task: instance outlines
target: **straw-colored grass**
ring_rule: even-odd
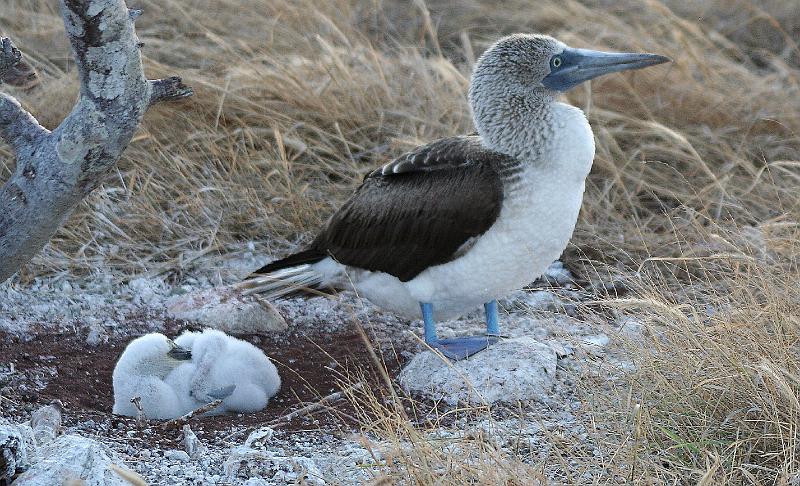
[[[471,63],[486,45],[503,34],[518,31],[545,32],[579,47],[657,52],[674,58],[674,64],[600,79],[567,95],[570,101],[586,110],[597,137],[597,154],[579,224],[567,257],[591,280],[619,278],[631,289],[625,296],[596,295],[603,312],[621,312],[641,320],[648,329],[645,345],[633,342],[630,351],[637,369],[622,376],[627,388],[618,394],[587,381],[587,414],[598,427],[594,440],[615,453],[601,463],[580,457],[587,469],[603,467],[611,478],[648,482],[798,484],[800,471],[797,449],[800,414],[798,255],[800,153],[800,12],[796,0],[683,2],[678,0],[562,1],[212,0],[130,1],[147,12],[137,24],[150,76],[179,73],[197,90],[194,99],[151,112],[115,173],[81,206],[43,254],[19,274],[21,284],[41,274],[87,275],[101,268],[123,280],[139,274],[167,273],[177,279],[192,267],[208,265],[253,241],[261,252],[278,255],[307,238],[371,168],[423,141],[472,130],[466,94]],[[43,75],[43,89],[18,97],[50,128],[71,108],[77,89],[55,0],[4,0],[0,12],[0,29],[11,36]],[[506,470],[526,478],[524,458],[504,455],[496,476],[476,476],[473,471],[408,461],[411,483],[446,484],[443,477],[510,483]],[[414,428],[394,428],[435,463],[443,460]],[[8,149],[0,149],[0,181],[14,169]]]

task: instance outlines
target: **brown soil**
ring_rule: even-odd
[[[132,337],[111,340],[98,346],[86,345],[85,337],[66,332],[37,334],[33,340],[24,342],[0,332],[0,364],[13,363],[15,371],[3,386],[5,403],[0,403],[2,415],[19,420],[28,420],[31,411],[56,399],[60,399],[66,408],[65,425],[69,426],[92,420],[97,423],[105,423],[110,435],[118,435],[115,431],[138,431],[126,436],[153,445],[173,446],[180,434],[151,433],[136,425],[133,419],[111,415],[113,398],[112,373],[116,360]],[[380,386],[376,367],[359,332],[353,331],[319,338],[295,337],[287,343],[252,335],[236,336],[252,343],[264,351],[276,365],[282,378],[282,389],[263,411],[251,414],[193,418],[191,428],[199,435],[228,435],[234,429],[234,435],[245,435],[247,430],[267,424],[302,406],[338,390],[348,382],[355,382],[356,371],[369,373],[366,379],[374,386]],[[279,425],[288,432],[309,429],[335,431],[349,428],[354,425],[348,417],[355,414],[346,400],[340,400],[329,409]],[[390,375],[395,376],[401,365],[401,359],[393,356],[384,358]],[[164,332],[168,335],[176,335],[188,327],[172,321]],[[36,382],[47,384],[37,391]],[[159,423],[151,423],[149,428],[160,428]]]

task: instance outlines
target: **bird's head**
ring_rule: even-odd
[[[127,368],[129,372],[142,376],[155,376],[163,378],[171,371],[181,363],[191,359],[191,351],[178,345],[174,341],[159,333],[150,333],[134,340],[128,345],[120,358],[118,365]]]
[[[669,58],[654,54],[628,53],[614,53],[573,48],[549,36],[533,34],[514,34],[501,39],[486,50],[475,65],[470,88],[470,103],[480,132],[483,124],[506,123],[517,115],[529,114],[532,109],[555,100],[556,96],[586,81],[608,73],[642,68],[668,62]]]

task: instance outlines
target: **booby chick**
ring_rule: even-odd
[[[223,399],[222,405],[211,413],[237,412],[244,413],[256,412],[265,408],[269,400],[279,391],[281,382],[277,369],[271,361],[261,350],[249,343],[213,329],[207,329],[202,332],[186,331],[175,339],[178,345],[191,349],[193,357],[191,365],[175,371],[181,374],[181,378],[170,377],[170,382],[185,381],[184,377],[189,376],[189,394],[194,402],[204,404],[219,398]]]
[[[164,379],[165,383],[172,388],[178,400],[180,411],[179,416],[189,413],[214,400],[212,397],[207,397],[203,400],[199,400],[194,397],[191,392],[191,382],[196,370],[196,365],[191,362],[184,362],[171,371]]]
[[[136,417],[137,410],[131,399],[138,396],[145,416],[154,419],[169,419],[177,417],[184,413],[183,401],[179,398],[176,391],[163,380],[179,365],[191,359],[191,352],[159,333],[152,333],[140,337],[129,343],[116,364],[112,377],[114,396],[113,414]]]
[[[273,299],[304,288],[351,289],[380,307],[410,318],[423,316],[426,343],[453,359],[466,358],[498,339],[497,299],[537,279],[562,252],[573,234],[595,150],[593,133],[582,110],[558,100],[559,95],[583,82],[607,73],[643,68],[670,61],[666,57],[652,54],[612,53],[573,48],[547,35],[514,34],[497,41],[477,60],[471,80],[469,100],[477,135],[449,137],[414,149],[367,175],[348,201],[329,220],[319,235],[303,250],[255,271],[262,275],[244,283],[247,293],[260,292]],[[433,321],[456,317],[484,304],[488,333],[484,336],[438,340]]]

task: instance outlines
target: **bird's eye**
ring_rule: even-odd
[[[562,67],[561,66],[563,62],[561,57],[559,56],[554,56],[551,61],[551,65],[552,67],[558,69],[556,68]]]

